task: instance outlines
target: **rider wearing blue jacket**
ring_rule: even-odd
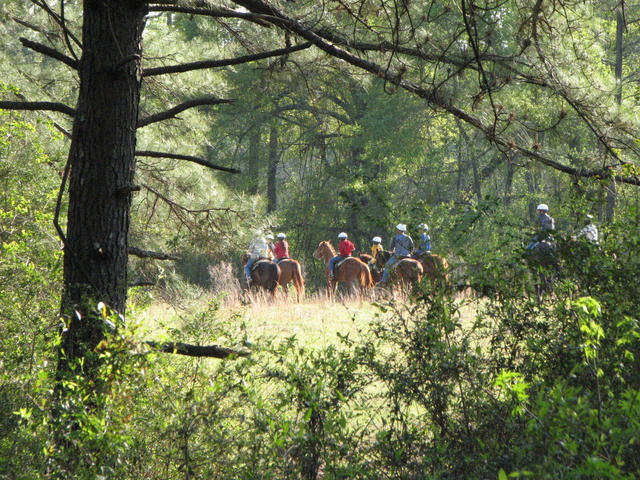
[[[415,257],[418,258],[427,253],[430,253],[431,249],[431,239],[427,232],[428,232],[429,228],[426,223],[419,226],[424,230],[420,238],[420,243],[418,249],[414,253]]]

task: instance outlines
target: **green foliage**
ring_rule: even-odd
[[[41,388],[52,367],[51,343],[57,328],[58,292],[61,288],[61,254],[52,223],[58,180],[56,158],[44,152],[44,144],[55,145],[59,138],[48,123],[30,121],[30,117],[18,115],[0,110],[0,284],[0,317],[2,321],[2,334],[0,338],[0,455],[0,477],[21,470],[26,477],[42,469],[42,443],[38,431],[23,431],[25,422],[42,420],[48,406],[45,398],[32,396],[34,389]],[[15,90],[15,87],[1,84],[2,91]]]

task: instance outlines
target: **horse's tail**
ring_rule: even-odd
[[[442,271],[442,276],[444,281],[444,285],[449,285],[449,265],[445,257],[439,257],[440,259],[440,267]]]
[[[298,293],[298,300],[300,301],[304,297],[305,291],[304,279],[302,275],[302,271],[300,263],[296,263],[293,275],[294,284]]]
[[[277,264],[273,263],[272,264],[272,270],[275,270],[275,273],[271,280],[271,284],[269,288],[269,292],[270,290],[274,295],[279,283],[281,274],[281,270],[279,266]]]
[[[366,264],[361,268],[360,277],[360,284],[364,287],[369,288],[373,288],[374,284],[371,273],[368,266]]]
[[[416,261],[411,263],[415,264],[413,266],[416,276],[417,282],[420,282],[424,274],[424,270],[421,263],[420,262],[416,260]]]

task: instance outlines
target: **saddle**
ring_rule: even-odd
[[[344,258],[335,263],[334,267],[334,271],[337,272],[340,266],[347,260],[353,257],[348,256]]]
[[[399,256],[401,257],[397,257],[396,261],[390,266],[393,268],[394,268],[399,265],[402,261],[409,259],[414,260],[416,260],[417,259],[411,256]]]
[[[253,272],[260,264],[265,262],[272,263],[271,260],[265,257],[260,257],[256,262],[255,261],[251,267],[250,271]]]

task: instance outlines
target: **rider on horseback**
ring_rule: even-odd
[[[532,250],[543,241],[549,244],[553,243],[553,238],[550,232],[555,231],[554,223],[554,219],[548,215],[549,207],[545,204],[540,204],[537,208],[538,217],[536,219],[536,229],[537,231],[532,240],[527,247],[528,250]]]
[[[429,229],[428,225],[425,223],[420,225],[420,228],[422,228],[423,232],[420,238],[420,243],[418,249],[414,253],[414,257],[419,259],[422,255],[430,253],[431,249],[431,239],[427,232]]]
[[[579,238],[584,236],[586,240],[598,246],[598,231],[596,226],[592,222],[593,216],[588,213],[585,217],[585,225],[578,234],[575,238]]]
[[[390,247],[392,254],[387,262],[386,262],[381,283],[385,284],[391,269],[395,263],[404,257],[410,256],[414,247],[414,243],[410,236],[405,233],[407,228],[405,224],[399,224],[396,226],[397,234],[393,239]]]
[[[281,260],[289,258],[289,247],[288,242],[285,240],[287,236],[283,233],[279,233],[277,236],[278,240],[275,245],[274,250],[275,260],[278,264]]]
[[[339,239],[341,239],[339,246],[339,254],[330,259],[328,265],[328,269],[330,278],[332,279],[335,277],[334,270],[334,265],[339,261],[351,256],[351,254],[355,248],[355,246],[352,242],[348,240],[348,236],[345,232],[341,232],[338,236]]]
[[[268,245],[268,252],[269,256],[268,257],[269,259],[273,259],[275,255],[275,246],[273,242],[275,237],[271,234],[266,235],[266,237]]]
[[[250,244],[247,252],[250,256],[244,268],[247,285],[249,285],[251,281],[251,268],[255,262],[262,258],[269,258],[269,247],[266,240],[262,235],[262,231],[258,229],[255,233],[255,237]]]
[[[377,236],[375,236],[372,240],[371,254],[372,258],[368,263],[371,268],[376,262],[376,258],[377,254],[379,251],[383,251],[384,249],[381,243],[381,237]]]

